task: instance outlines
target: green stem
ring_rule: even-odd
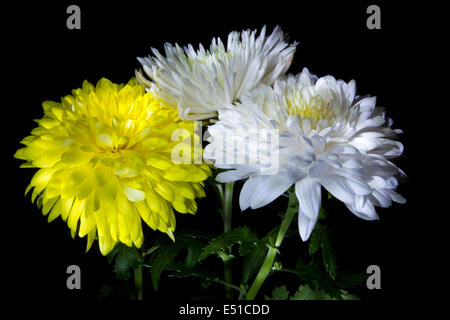
[[[136,293],[137,300],[143,300],[143,280],[142,265],[138,265],[134,270],[134,282]]]
[[[294,216],[297,211],[296,206],[297,200],[294,192],[289,194],[289,203],[285,214],[279,229],[276,240],[274,245],[269,246],[268,251],[261,267],[250,288],[247,293],[246,298],[248,300],[254,300],[262,285],[269,274],[272,270],[273,265],[279,248],[292,221]]]
[[[254,299],[258,292],[271,270],[276,256],[277,250],[274,246],[270,246],[268,252],[262,265],[255,279],[247,293],[246,298],[248,300],[254,300]]]
[[[238,300],[244,300],[246,296],[246,292],[243,290],[241,290],[239,296],[238,295]]]
[[[223,206],[224,214],[224,232],[228,232],[231,231],[232,210],[233,190],[234,186],[234,182],[230,182],[225,184],[225,190]]]
[[[217,183],[212,177],[208,177],[207,181],[211,186],[220,202],[223,204],[224,198],[224,196],[223,187],[221,183]],[[222,217],[223,219],[223,212],[221,212]]]
[[[233,190],[234,186],[234,182],[230,182],[225,184],[225,190],[223,200],[223,213],[224,233],[231,231],[232,211]],[[223,259],[224,263],[224,279],[226,283],[232,283],[232,262],[230,257],[231,255],[231,247],[226,248],[226,255],[228,256]],[[226,299],[233,299],[233,293],[230,287],[226,286],[225,289]]]

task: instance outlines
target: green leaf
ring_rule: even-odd
[[[349,300],[358,299],[358,298],[350,294],[344,289],[360,285],[365,282],[365,274],[359,274],[350,273],[344,274],[339,274],[334,281],[330,276],[323,268],[322,264],[318,260],[313,258],[313,260],[306,264],[299,260],[294,270],[292,269],[283,268],[275,271],[287,272],[296,274],[299,278],[299,280],[303,281],[313,290],[322,290],[333,299],[344,299]],[[306,288],[301,290],[307,290]]]
[[[309,254],[312,255],[313,255],[317,252],[320,247],[320,237],[316,234],[318,234],[319,233],[314,230],[310,238],[309,245]],[[317,228],[317,223],[316,226]]]
[[[210,271],[207,271],[200,268],[193,268],[189,267],[179,264],[174,264],[167,268],[167,270],[171,272],[170,276],[175,277],[181,278],[190,277],[197,277],[209,282],[209,281],[220,280],[218,276]]]
[[[205,280],[201,282],[200,285],[201,285],[204,290],[205,288],[205,290],[209,288],[211,284],[211,281],[209,280]]]
[[[222,254],[225,248],[227,248],[235,244],[239,244],[239,254],[242,256],[248,254],[250,251],[256,244],[259,240],[255,232],[251,230],[247,226],[243,226],[232,230],[232,231],[223,234],[211,240],[208,245],[204,247],[199,257],[199,261],[203,260],[213,254]]]
[[[291,296],[285,285],[275,288],[272,292],[272,296],[270,297],[266,295],[264,300],[339,300],[335,297],[331,296],[323,290],[319,288],[312,289],[308,284],[300,285],[300,286],[296,292]],[[350,294],[344,290],[340,290],[340,299],[347,300],[360,300],[355,296]]]
[[[293,296],[289,299],[292,300],[336,300],[332,298],[331,297],[331,296],[324,291],[320,289],[318,290],[313,290],[309,285],[305,284],[305,285],[300,286]]]
[[[341,296],[343,300],[360,300],[357,296],[350,294],[346,291],[344,290],[341,291]]]
[[[324,291],[325,290],[319,289],[313,290],[309,285],[305,284],[306,285],[301,285],[295,293],[290,299],[291,300],[336,300],[338,299],[332,297]],[[345,291],[341,289],[341,298],[344,300],[359,300],[356,296],[349,294]]]
[[[272,296],[270,297],[266,295],[265,298],[265,300],[288,300],[289,296],[289,293],[285,285],[284,285],[280,287],[276,287],[272,292]]]
[[[335,253],[330,241],[328,229],[324,226],[318,223],[317,223],[311,236],[309,247],[309,252],[311,255],[315,254],[318,250],[320,246],[322,252],[322,256],[323,262],[326,268],[332,279],[336,279],[336,260]]]
[[[176,235],[176,241],[181,240],[189,241],[190,239],[207,240],[211,240],[214,236],[214,234],[210,232],[203,230],[187,230],[182,232],[178,232]]]
[[[159,280],[162,273],[167,267],[173,263],[176,256],[181,249],[181,247],[174,244],[173,246],[166,246],[160,249],[159,252],[152,261],[151,266],[151,277],[153,286],[155,290],[158,290]]]
[[[341,294],[340,289],[336,286],[334,282],[330,277],[328,273],[323,270],[318,262],[314,258],[309,264],[303,264],[300,260],[297,264],[295,270],[289,270],[299,276],[300,280],[304,281],[313,288],[315,289],[317,286],[323,289],[329,295],[334,298],[341,298]]]
[[[324,210],[325,209],[321,206],[319,211],[318,220],[323,220],[327,218],[328,216],[328,212]]]
[[[133,286],[129,282],[125,281],[120,281],[109,285],[103,285],[99,290],[98,295],[98,299],[103,300],[125,300],[136,299],[135,294],[135,290]]]
[[[335,282],[339,287],[348,288],[359,286],[365,284],[367,277],[367,275],[362,273],[338,273]]]
[[[142,264],[142,259],[141,255],[139,251],[136,247],[129,247],[123,244],[118,244],[107,256],[109,263],[111,263],[115,259],[114,271],[116,274],[117,278],[122,279],[128,279],[130,276],[130,269],[136,268],[141,262]]]
[[[157,252],[153,257],[149,265],[151,266],[151,271],[152,284],[157,291],[160,278],[164,270],[175,263],[175,259],[182,250],[187,250],[187,254],[183,264],[187,267],[192,268],[197,264],[201,251],[205,243],[197,239],[201,238],[193,234],[184,233],[177,235],[176,242],[174,243],[170,241],[164,242],[168,240],[163,240],[153,252]]]
[[[186,257],[185,262],[186,267],[190,267],[190,268],[194,267],[197,263],[202,249],[204,245],[202,242],[194,240],[187,242],[187,247],[188,253]]]
[[[204,280],[201,284],[205,289],[212,283],[210,282],[215,282],[232,288],[238,291],[241,291],[241,288],[230,283],[227,283],[220,278],[215,274],[213,272],[196,267],[196,269],[177,264],[175,264],[167,268],[167,269],[173,273],[169,276],[182,278],[187,277],[197,277]]]
[[[155,244],[155,245],[150,248],[151,249],[146,250],[143,254],[143,256],[146,256],[151,254],[160,248],[162,246],[159,244]]]

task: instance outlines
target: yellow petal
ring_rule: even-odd
[[[96,233],[96,231],[98,230],[94,229],[92,231],[88,233],[88,238],[86,250],[85,252],[88,252],[92,245],[95,239]]]
[[[124,186],[124,192],[129,201],[136,202],[141,201],[145,199],[145,194],[143,191],[126,186]]]
[[[78,222],[82,213],[84,210],[85,204],[85,200],[74,200],[73,205],[67,220],[68,225],[71,230],[71,234],[73,238],[74,237],[76,233],[78,225]]]
[[[95,184],[101,187],[101,186],[105,185],[108,179],[108,174],[110,171],[110,170],[101,165],[98,165],[94,170],[94,180]]]
[[[96,139],[97,144],[99,147],[106,148],[112,148],[113,146],[113,141],[111,135],[107,134],[109,133],[102,132],[102,133],[97,134]]]
[[[94,209],[94,196],[92,193],[86,200],[86,204],[84,210],[81,215],[80,220],[79,236],[82,237],[92,232],[92,230],[95,230],[96,225],[96,221],[93,209]]]
[[[106,198],[104,199],[111,202],[115,200],[116,199],[118,186],[117,178],[113,177],[111,179],[107,180],[105,184],[101,190],[102,197]]]
[[[99,236],[99,245],[102,255],[106,256],[114,247],[116,243],[110,236],[109,233],[107,235]]]
[[[46,201],[43,202],[42,213],[43,211],[44,216],[48,214],[55,204],[59,199],[59,197],[53,197],[55,198],[51,198]]]
[[[172,202],[174,199],[174,195],[173,190],[168,182],[159,182],[154,189],[154,191],[155,191],[165,199],[170,202]]]
[[[92,180],[93,179],[89,178],[85,180],[77,187],[77,198],[81,200],[85,199],[86,198],[91,194],[94,189],[94,185]]]
[[[48,222],[52,222],[55,219],[60,215],[61,215],[62,210],[61,209],[62,200],[60,198],[55,204],[51,210],[49,215],[48,216]]]
[[[74,198],[64,198],[62,199],[61,200],[61,215],[63,220],[66,221],[72,208],[73,202],[74,202]]]
[[[185,203],[185,198],[182,197],[178,195],[176,195],[175,199],[172,203],[174,209],[181,213],[187,213],[187,207]]]
[[[89,154],[80,150],[76,149],[72,149],[62,154],[61,160],[65,163],[71,165],[79,165],[84,164],[88,161],[90,160]]]

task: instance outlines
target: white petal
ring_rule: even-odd
[[[369,200],[364,201],[364,199],[360,199],[363,197],[357,197],[357,198],[354,205],[352,204],[346,204],[347,208],[354,214],[360,218],[364,219],[365,220],[377,220],[379,219],[377,214],[373,205]]]
[[[326,142],[324,138],[320,136],[316,135],[311,138],[314,148],[314,152],[317,154],[319,154],[323,152],[325,148],[326,144]]]
[[[398,203],[403,204],[407,202],[407,200],[402,196],[400,194],[393,190],[387,189],[383,190],[388,193],[391,196],[392,200]]]
[[[313,219],[317,217],[320,208],[321,200],[321,186],[319,181],[314,179],[306,178],[295,184],[295,190],[299,203],[300,211],[305,215],[311,219]]]
[[[351,170],[345,171],[342,175],[343,170],[338,174],[341,175],[345,178],[347,183],[351,188],[355,194],[360,195],[366,195],[371,193],[372,192],[372,188],[366,182],[361,179],[363,178],[358,178],[347,176],[346,177],[347,172],[351,172],[355,170]]]
[[[388,193],[384,192],[384,190],[374,190],[371,196],[374,200],[373,199],[374,204],[383,208],[386,208],[392,205],[391,197],[390,197]]]
[[[261,176],[251,176],[244,184],[241,190],[239,198],[239,202],[241,210],[243,211],[250,207],[250,202],[256,188],[260,182]]]
[[[291,166],[286,169],[286,173],[289,179],[294,182],[299,181],[305,177],[307,175],[306,172],[296,167]]]
[[[301,209],[299,209],[298,220],[298,226],[301,239],[304,241],[308,240],[310,236],[317,221],[317,216],[316,219],[311,219],[305,215],[303,214]]]
[[[311,152],[310,154],[296,154],[293,156],[291,156],[287,159],[294,165],[298,167],[303,168],[309,166],[314,159],[313,157],[314,155],[311,156]]]
[[[328,176],[321,177],[320,180],[325,189],[329,192],[335,197],[345,203],[353,203],[355,196],[354,192],[348,184],[345,178],[337,175],[326,175]]]
[[[376,97],[366,97],[368,98],[364,98],[359,101],[359,105],[361,109],[361,112],[370,112],[375,108],[376,102]]]
[[[243,94],[260,84],[272,85],[276,79],[285,73],[290,66],[295,49],[296,43],[290,45],[284,41],[284,33],[277,27],[268,37],[263,29],[258,37],[255,31],[233,32],[229,34],[226,48],[220,39],[213,39],[211,45],[206,49],[200,44],[198,50],[194,50],[193,45],[182,47],[168,43],[164,45],[165,57],[156,50],[152,50],[153,55],[146,58],[137,58],[152,81],[146,81],[142,76],[138,78],[146,87],[150,86],[159,88],[160,95],[169,103],[179,107],[181,118],[196,120],[214,117],[217,110],[223,103],[232,103]]]
[[[372,150],[378,147],[380,144],[379,140],[375,139],[371,139],[366,137],[361,136],[356,138],[351,141],[351,145],[357,148],[357,149],[367,151]]]
[[[218,174],[216,178],[216,181],[223,183],[231,182],[244,179],[248,177],[251,173],[251,171],[250,170],[242,169],[238,169],[236,170],[229,170]]]
[[[285,192],[294,182],[290,180],[284,175],[276,174],[278,175],[261,176],[261,180],[259,184],[256,188],[250,203],[251,209],[256,209],[264,206],[268,204],[277,198]]]
[[[313,178],[320,178],[327,175],[329,173],[330,169],[326,161],[320,160],[316,160],[310,167],[309,172],[309,176]]]

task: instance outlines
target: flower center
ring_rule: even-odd
[[[114,157],[119,156],[122,152],[127,150],[130,146],[130,138],[127,136],[120,136],[116,133],[111,134],[105,132],[101,132],[96,135],[94,144],[98,150],[103,154],[108,155]]]
[[[286,109],[290,115],[298,114],[302,119],[309,118],[313,122],[317,122],[321,120],[334,118],[336,116],[330,102],[325,100],[320,97],[316,96],[310,98],[308,100],[302,97],[295,97],[291,100],[286,100]]]

